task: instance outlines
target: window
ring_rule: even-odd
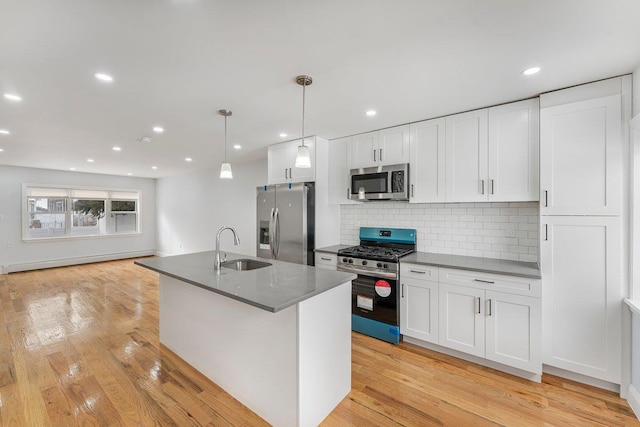
[[[24,185],[25,204],[26,212],[23,236],[25,240],[32,240],[46,238],[57,238],[135,233],[139,232],[139,207],[140,191],[131,191],[79,188],[64,188],[28,185]]]

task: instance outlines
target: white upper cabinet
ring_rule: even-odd
[[[329,165],[328,163],[329,172],[328,176],[329,182],[329,203],[334,204],[352,204],[359,203],[350,199],[350,192],[349,159],[350,155],[349,148],[352,141],[352,137],[348,137],[329,141]]]
[[[445,200],[445,176],[446,162],[445,119],[441,118],[410,124],[410,167],[409,171],[410,177],[410,203],[441,202]]]
[[[619,215],[621,211],[622,173],[622,148],[621,137],[622,107],[620,95],[611,95],[594,99],[553,106],[541,109],[541,158],[540,203],[541,215]]]
[[[537,98],[489,108],[488,179],[488,201],[533,201],[538,200],[539,194],[539,99]]]
[[[409,125],[404,125],[391,128],[359,135],[352,137],[350,153],[350,169],[371,167],[405,163],[409,163],[410,159],[409,150]]]
[[[297,148],[300,144],[300,140],[291,141],[272,145],[268,147],[268,185],[275,184],[301,182],[311,182],[315,181],[315,137],[305,139],[305,145],[309,145],[311,164],[311,168],[295,168],[295,161],[297,153]]]
[[[487,174],[488,162],[488,109],[483,109],[446,117],[446,201],[457,202],[463,202],[486,201],[488,192]]]

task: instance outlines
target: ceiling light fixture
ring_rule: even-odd
[[[287,137],[289,135],[285,133],[280,133],[279,136],[283,138]]]
[[[366,115],[371,117],[376,115],[378,113],[374,110],[369,110],[365,113]]]
[[[187,162],[192,162],[193,160],[192,158],[188,157],[186,157],[185,160]]]
[[[522,72],[523,75],[528,76],[533,75],[537,73],[541,70],[541,68],[536,66],[537,67],[533,67],[526,69],[523,71]]]
[[[313,81],[311,77],[306,75],[297,76],[296,81],[298,84],[303,86],[302,118],[302,135],[301,144],[298,148],[295,163],[295,168],[310,168],[311,166],[309,147],[304,144],[305,132],[304,134],[305,111],[305,102],[306,86],[311,85]]]
[[[128,176],[132,176],[132,173],[130,172],[127,173]]]
[[[3,97],[9,100],[18,102],[23,100],[22,99],[19,95],[18,97],[18,95],[5,93]]]
[[[157,126],[152,128],[155,133],[162,133],[164,132],[164,128]]]
[[[157,170],[159,168],[157,166],[153,166],[151,167],[153,170]]]
[[[75,167],[71,167],[69,168],[71,171],[75,171],[77,169]]]
[[[4,134],[7,135],[11,133],[8,130],[0,129],[0,134]]]
[[[94,76],[96,78],[99,80],[107,82],[113,82],[113,80],[114,80],[112,76],[102,73],[95,73]]]
[[[115,151],[121,151],[122,149],[122,148],[118,146],[116,146],[112,147],[112,150]]]
[[[95,159],[89,158],[88,157],[87,162],[92,163],[95,161],[93,160]]]
[[[243,147],[242,146],[238,144],[235,144],[233,147],[234,149],[239,150]]]
[[[225,116],[225,139],[224,143],[225,153],[224,163],[222,163],[220,171],[220,179],[233,179],[233,176],[231,166],[227,161],[227,117],[232,115],[232,111],[221,109],[223,110],[219,110],[219,114]]]
[[[3,152],[5,150],[1,148],[0,147],[0,152]]]

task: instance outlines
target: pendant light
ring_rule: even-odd
[[[298,84],[303,86],[302,118],[302,137],[301,144],[298,148],[295,163],[295,168],[310,168],[311,166],[309,147],[304,144],[304,139],[305,135],[304,130],[305,108],[305,90],[306,86],[312,84],[312,77],[305,75],[297,76],[296,81]]]
[[[221,109],[218,113],[225,117],[225,140],[224,144],[225,150],[225,154],[224,163],[222,163],[220,171],[220,179],[232,179],[233,177],[231,166],[227,161],[227,117],[232,115],[232,111]]]

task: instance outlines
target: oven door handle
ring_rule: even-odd
[[[349,273],[359,274],[365,276],[390,279],[395,280],[397,279],[397,275],[395,273],[375,272],[369,270],[352,267],[343,267],[339,265],[336,270]]]

